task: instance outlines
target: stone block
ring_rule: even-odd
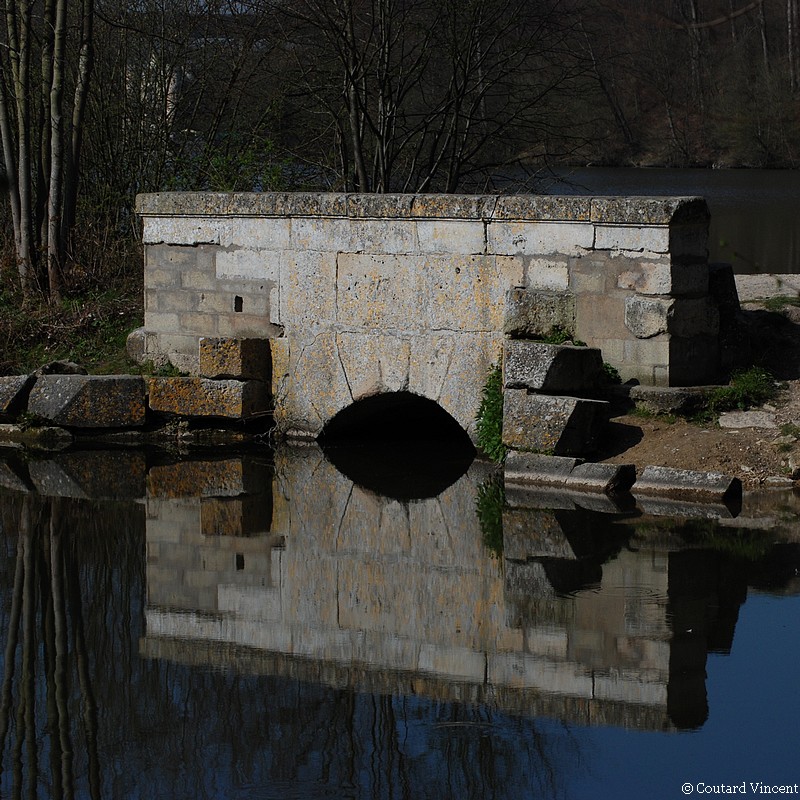
[[[409,341],[386,334],[376,334],[342,333],[337,336],[337,344],[340,360],[354,401],[377,394],[403,391],[408,387],[411,346]]]
[[[512,449],[550,453],[556,455],[579,455],[593,451],[598,436],[608,419],[609,403],[601,401],[533,394],[524,389],[506,389],[504,396],[503,442]]]
[[[596,226],[594,247],[599,250],[616,250],[657,254],[669,252],[670,238],[670,231],[668,226],[608,225],[602,224]]]
[[[575,490],[601,492],[605,494],[627,492],[631,489],[636,479],[636,469],[634,465],[627,465],[599,463],[584,463],[575,466],[566,479],[566,487],[571,490]]]
[[[284,217],[232,217],[225,220],[220,228],[219,235],[220,246],[232,250],[236,248],[247,248],[251,250],[270,251],[278,251],[290,247],[291,219]]]
[[[343,325],[403,329],[424,327],[425,319],[420,319],[419,294],[418,287],[424,277],[419,268],[419,259],[388,255],[339,254],[336,281],[336,319]]]
[[[559,261],[555,259],[546,259],[532,258],[527,265],[527,278],[526,285],[532,289],[556,291],[560,292],[569,289],[569,269],[566,259]]]
[[[496,259],[492,256],[466,256],[426,257],[422,263],[416,259],[416,269],[421,271],[423,279],[420,283],[416,294],[410,298],[410,304],[401,311],[411,320],[422,318],[434,330],[498,332],[503,323],[503,302],[507,286],[522,283],[522,262],[515,259]]]
[[[579,459],[568,457],[551,456],[538,453],[522,452],[511,450],[507,455],[504,464],[504,479],[506,483],[513,482],[559,485],[563,485],[574,468],[580,463]]]
[[[230,378],[240,380],[259,380],[269,383],[271,379],[271,354],[270,339],[226,339],[201,337],[199,341],[199,369],[201,377],[216,379]]]
[[[26,375],[18,376],[0,376],[0,417],[12,417],[24,409],[30,389],[34,381],[33,376]]]
[[[417,232],[421,252],[435,254],[482,254],[486,251],[485,228],[484,224],[481,220],[469,221],[443,220],[422,220],[417,222]]]
[[[506,293],[505,302],[505,317],[503,331],[509,336],[523,338],[541,338],[547,336],[555,329],[562,330],[573,336],[575,329],[576,307],[575,296],[570,293],[556,293],[516,287]]]
[[[512,255],[516,254],[537,255],[559,254],[570,255],[591,249],[594,245],[594,226],[587,222],[540,222],[536,221],[514,222],[493,222],[488,223],[488,252],[501,255]]]
[[[145,420],[144,381],[140,376],[45,375],[38,378],[31,391],[28,402],[28,409],[32,414],[61,426],[81,428],[120,428],[141,426]]]
[[[583,394],[597,389],[603,372],[603,363],[600,349],[565,345],[554,345],[523,340],[505,340],[504,345],[504,387],[509,388],[525,388],[549,394]]]
[[[680,299],[674,301],[668,321],[668,332],[675,336],[687,338],[698,336],[716,337],[720,328],[720,318],[719,311],[715,303],[708,297],[692,299]]]
[[[720,343],[718,337],[707,335],[701,335],[689,337],[681,337],[672,335],[669,340],[669,357],[662,362],[669,365],[669,386],[695,386],[715,383],[720,377]]]
[[[270,408],[268,385],[259,381],[214,380],[191,377],[148,378],[148,406],[153,411],[187,417],[211,417],[245,420],[268,412]]]
[[[238,279],[261,282],[278,280],[281,252],[276,250],[258,250],[241,248],[233,250],[220,250],[216,255],[216,277],[223,280]]]
[[[666,295],[677,296],[705,294],[708,290],[709,273],[706,263],[696,263],[674,262],[666,255],[659,259],[626,259],[625,269],[621,270],[617,279],[618,288],[629,290],[645,295]]]
[[[218,218],[193,216],[195,217],[144,217],[143,222],[143,241],[145,245],[154,244],[183,245],[220,244],[220,229],[224,221]]]
[[[629,398],[635,402],[637,406],[652,413],[677,413],[686,414],[698,410],[704,403],[706,397],[714,387],[659,387],[637,385],[630,388]]]
[[[742,485],[740,479],[720,473],[683,470],[658,466],[648,466],[642,472],[633,487],[633,494],[638,495],[657,495],[678,500],[701,501],[705,500],[722,503],[741,501],[742,493]]]
[[[645,297],[634,296],[625,297],[625,324],[628,330],[638,339],[648,339],[668,331],[668,322],[674,301]]]

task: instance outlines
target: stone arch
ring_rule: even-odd
[[[399,391],[372,395],[354,402],[337,413],[324,427],[318,439],[330,461],[344,474],[357,484],[374,492],[401,500],[411,500],[437,496],[466,472],[475,457],[475,449],[463,426],[435,401],[407,391]]]

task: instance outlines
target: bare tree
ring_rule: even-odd
[[[93,0],[70,4],[67,0],[5,0],[5,39],[0,57],[0,133],[14,232],[18,278],[24,292],[29,293],[39,286],[55,301],[60,300],[62,275],[66,261],[70,230],[74,222],[83,125],[93,65]],[[76,41],[71,40],[72,29],[78,31]],[[38,75],[32,66],[37,62],[41,65]]]
[[[302,0],[293,4],[276,4],[272,11],[283,23],[287,52],[294,61],[294,99],[311,137],[295,139],[296,153],[332,171],[336,184],[360,191],[453,191],[470,183],[481,170],[487,171],[547,143],[558,110],[552,99],[572,85],[573,90],[582,71],[570,39],[576,34],[575,9],[558,0],[533,3],[522,0],[323,0]],[[578,119],[572,118],[573,131],[578,129]]]

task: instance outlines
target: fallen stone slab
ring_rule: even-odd
[[[267,384],[257,381],[217,380],[195,377],[153,377],[148,379],[148,405],[152,411],[188,417],[210,417],[245,420],[267,413],[270,409],[269,394]]]
[[[271,348],[269,339],[246,339],[201,337],[199,343],[199,372],[202,377],[216,379],[259,380],[269,384],[271,379]]]
[[[536,394],[524,389],[506,389],[504,393],[503,443],[512,449],[564,456],[579,456],[594,450],[597,439],[608,418],[610,406],[609,402],[571,397],[552,396]]]
[[[691,413],[699,409],[704,405],[706,397],[717,387],[713,386],[679,387],[661,387],[637,385],[630,388],[629,397],[638,407],[655,414],[681,413],[682,414]]]
[[[719,427],[724,428],[732,429],[755,428],[773,429],[777,428],[776,418],[774,413],[763,411],[733,411],[721,414],[719,418]]]
[[[654,495],[684,501],[717,502],[725,505],[735,503],[741,504],[742,492],[742,482],[737,478],[720,473],[677,469],[659,466],[646,466],[632,488],[632,492],[638,499],[640,495]]]
[[[29,390],[33,384],[35,378],[30,375],[20,375],[18,376],[0,376],[0,416],[12,418],[25,409]]]
[[[603,371],[602,355],[599,349],[569,345],[557,345],[525,340],[505,340],[504,345],[503,367],[504,371],[504,387],[509,388],[526,388],[548,394],[578,394],[594,391],[598,388]]]
[[[561,456],[551,456],[542,454],[512,450],[507,453],[504,465],[504,479],[506,483],[513,482],[532,483],[550,485],[564,484],[572,471],[582,461],[576,458]]]
[[[79,428],[119,428],[140,426],[145,422],[144,380],[139,376],[120,375],[98,376],[67,374],[52,374],[39,377],[31,390],[28,401],[28,410],[31,414],[60,426]]]
[[[636,470],[635,465],[629,464],[583,463],[575,466],[567,476],[566,485],[568,489],[604,493],[609,494],[614,493],[629,492],[636,479]]]

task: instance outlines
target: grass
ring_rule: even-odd
[[[763,305],[766,310],[773,312],[779,312],[790,306],[800,307],[800,297],[796,296],[779,295],[767,298],[763,300]]]
[[[494,365],[490,371],[483,388],[482,397],[477,417],[477,435],[478,445],[485,454],[494,461],[500,463],[504,460],[507,449],[502,441],[503,413],[503,399],[502,370],[500,365]]]
[[[114,290],[71,297],[56,305],[51,305],[40,299],[23,299],[15,292],[7,290],[0,291],[0,374],[26,374],[45,364],[58,360],[70,360],[78,363],[93,374],[109,374],[141,371],[128,357],[125,348],[128,332],[142,324],[142,313],[140,293],[136,288],[126,290]]]
[[[766,370],[760,367],[753,367],[736,372],[732,375],[729,385],[714,390],[708,395],[705,409],[700,416],[717,417],[723,412],[737,409],[743,410],[760,405],[775,397],[777,393],[777,386],[773,376]]]

